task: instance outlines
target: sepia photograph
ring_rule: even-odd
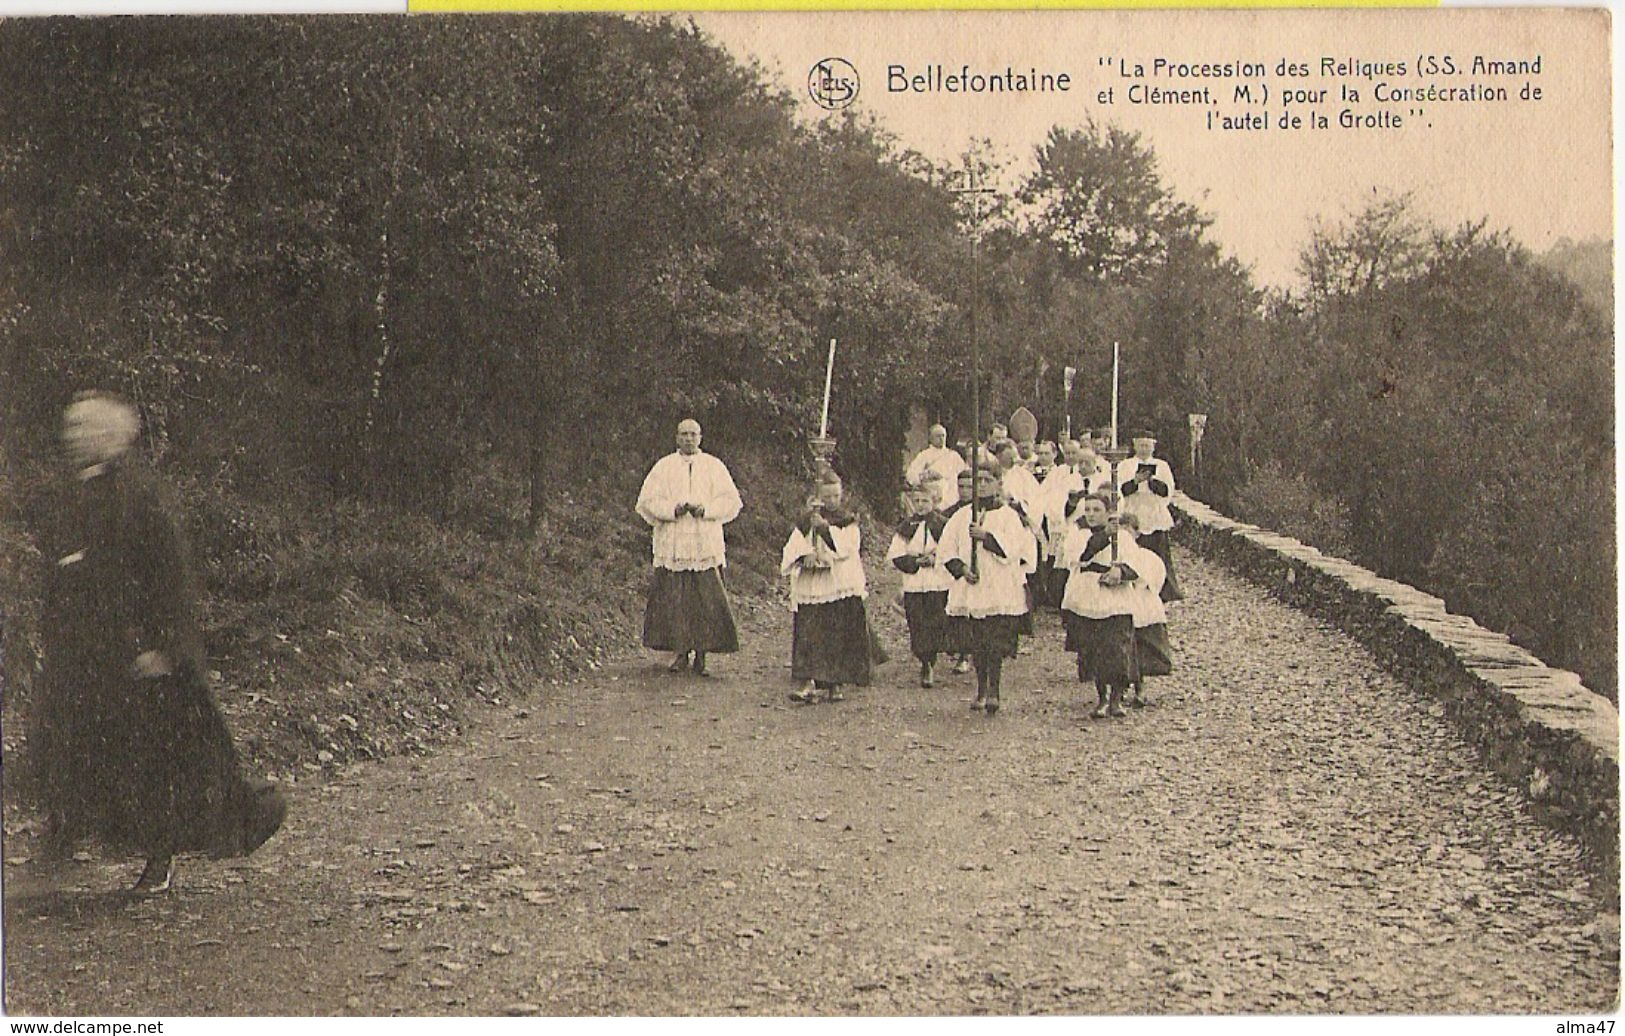
[[[0,17],[0,933],[4,1014],[18,1019],[435,1018],[1003,1017],[1359,1019],[1537,1017],[1610,1033],[1620,997],[1619,776],[1611,21],[1605,9],[1393,9]]]

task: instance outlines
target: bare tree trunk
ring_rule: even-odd
[[[390,174],[390,187],[385,199],[379,237],[380,272],[378,288],[374,298],[374,312],[379,350],[372,369],[366,423],[369,443],[373,441],[377,412],[381,404],[383,374],[392,349],[387,316],[392,275],[392,267],[389,231],[395,198],[399,190],[401,152],[400,129],[396,127],[395,145]]]

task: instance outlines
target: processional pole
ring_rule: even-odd
[[[1063,373],[1065,418],[1065,439],[1072,439],[1072,434],[1071,396],[1076,373],[1076,368],[1069,366],[1064,366]]]
[[[1119,373],[1120,349],[1118,342],[1114,341],[1113,346],[1111,415],[1111,431],[1110,448],[1115,451],[1119,448],[1118,433]]]
[[[1205,484],[1202,480],[1200,470],[1201,444],[1208,416],[1204,413],[1190,413],[1188,418],[1190,430],[1190,462],[1191,480],[1198,492],[1205,492]]]
[[[981,453],[980,416],[980,365],[978,320],[979,298],[979,272],[978,251],[981,216],[980,202],[982,194],[991,193],[994,189],[976,186],[974,169],[967,161],[966,186],[951,193],[970,195],[972,204],[971,252],[972,284],[970,307],[971,328],[972,406],[972,443],[970,464],[972,473],[972,524],[980,524],[979,486]],[[971,539],[970,571],[974,574],[978,571],[978,542]]]
[[[1119,482],[1118,468],[1127,452],[1120,448],[1118,434],[1120,349],[1119,342],[1113,342],[1111,405],[1111,436],[1107,456],[1110,472],[1114,517],[1117,521],[1110,531],[1111,554],[1113,565],[1118,561],[1118,533],[1122,511],[1122,494]]]

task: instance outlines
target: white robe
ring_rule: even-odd
[[[1038,484],[1039,492],[1029,515],[1038,543],[1041,558],[1052,559],[1056,556],[1065,533],[1065,506],[1069,493],[1082,483],[1068,467],[1059,466],[1052,469],[1048,476]]]
[[[812,537],[803,534],[799,528],[793,529],[781,554],[781,573],[789,577],[792,613],[800,606],[829,603],[849,597],[867,598],[866,580],[861,557],[861,534],[857,521],[844,527],[832,526],[828,528],[834,549],[822,541],[821,531]],[[803,563],[815,555],[831,563],[828,568],[807,568]]]
[[[938,507],[950,506],[958,499],[957,480],[958,473],[968,468],[965,460],[956,450],[946,447],[928,447],[915,456],[906,470],[905,479],[911,484],[918,485],[925,470],[932,469],[944,476],[938,487]]]
[[[1017,464],[1002,476],[1001,483],[1007,498],[1019,501],[1030,517],[1034,511],[1034,503],[1041,494],[1041,486],[1027,468]]]
[[[926,521],[921,521],[911,537],[906,539],[899,534],[894,534],[885,559],[889,562],[908,554],[923,554],[931,556],[931,564],[923,565],[914,573],[903,573],[902,593],[938,592],[951,589],[954,579],[937,559],[940,542],[931,536]]]
[[[977,550],[978,583],[972,584],[963,579],[955,579],[950,587],[947,608],[948,615],[981,618],[997,615],[1023,615],[1028,611],[1026,597],[1026,573],[1036,567],[1037,551],[1036,542],[1019,517],[1008,505],[982,513],[983,525],[997,541],[1005,556],[999,557],[983,547]],[[938,548],[938,563],[942,565],[955,557],[969,565],[972,540],[968,532],[973,510],[966,505],[949,519]]]
[[[1141,485],[1134,493],[1122,495],[1122,507],[1125,512],[1134,514],[1139,520],[1142,534],[1170,530],[1174,524],[1168,501],[1175,489],[1171,468],[1165,460],[1154,457],[1143,463],[1154,464],[1157,470],[1152,478],[1163,483],[1169,495],[1163,496],[1153,492],[1148,483]],[[1116,478],[1119,488],[1133,481],[1140,462],[1137,457],[1131,457],[1118,464]]]
[[[726,564],[724,524],[738,517],[743,503],[724,462],[702,451],[689,456],[676,451],[657,462],[644,480],[636,506],[637,511],[653,528],[653,559],[656,567],[677,571],[701,571]],[[704,518],[688,514],[676,518],[675,509],[683,503],[696,504],[704,508]]]
[[[1091,472],[1084,473],[1090,483],[1091,491],[1097,491],[1110,485],[1113,479],[1113,469],[1110,461],[1103,457],[1096,455],[1094,466]]]
[[[1140,577],[1135,583],[1136,592],[1131,601],[1131,612],[1134,627],[1138,629],[1157,624],[1165,624],[1168,620],[1167,608],[1159,595],[1166,580],[1166,568],[1161,558],[1154,552],[1135,543],[1133,548],[1134,552],[1128,563]]]
[[[1070,523],[1058,563],[1070,573],[1061,606],[1064,611],[1088,618],[1106,618],[1116,615],[1132,615],[1139,592],[1138,579],[1110,587],[1102,586],[1100,580],[1103,573],[1081,570],[1088,564],[1112,564],[1111,547],[1109,543],[1090,556],[1085,556],[1092,529]],[[1127,564],[1138,576],[1140,555],[1151,553],[1137,545],[1127,531],[1119,530],[1117,535],[1118,561]]]

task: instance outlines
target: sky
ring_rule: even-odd
[[[844,57],[861,75],[856,107],[873,115],[905,144],[941,162],[955,161],[973,139],[986,138],[1014,160],[1013,175],[1031,169],[1032,153],[1052,125],[1078,126],[1090,117],[1137,131],[1158,156],[1164,184],[1213,218],[1211,236],[1267,286],[1295,284],[1297,259],[1318,219],[1335,225],[1374,198],[1410,191],[1418,214],[1447,228],[1479,218],[1541,252],[1560,241],[1614,236],[1609,11],[1605,8],[1448,8],[1415,10],[1266,10],[1202,11],[694,13],[701,27],[742,59],[758,61],[800,99],[805,119],[831,117],[807,95],[808,71],[823,58]],[[1340,80],[1319,76],[1320,60],[1406,63],[1410,74],[1390,79],[1401,86],[1497,84],[1512,92],[1508,104],[1428,104],[1377,104],[1370,92],[1376,80],[1346,79],[1362,91],[1361,112],[1390,111],[1404,122],[1397,128],[1281,130],[1279,94],[1255,108],[1270,115],[1270,130],[1207,130],[1208,106],[1130,106],[1118,62],[1151,64],[1159,57],[1171,62],[1261,61],[1272,74],[1253,85],[1281,86],[1273,71],[1281,59],[1307,64],[1314,73],[1291,83],[1329,91],[1327,102],[1292,106],[1304,120],[1311,109],[1336,120]],[[0,13],[149,11],[404,10],[405,0],[0,0]],[[1072,77],[1067,93],[1012,95],[888,92],[887,66],[896,64],[917,75],[931,65],[987,71],[1034,68]],[[1469,73],[1473,55],[1500,60],[1541,59],[1539,74],[1496,77]],[[1147,79],[1151,85],[1187,89],[1209,86],[1224,99],[1219,114],[1239,114],[1230,97],[1236,78]],[[1465,70],[1456,77],[1417,78],[1419,58],[1452,56]],[[1519,98],[1524,83],[1541,88],[1540,101]],[[1114,88],[1114,103],[1100,104],[1100,90]],[[833,7],[863,0],[824,0]]]
[[[739,57],[757,61],[800,98],[805,119],[830,117],[807,93],[808,71],[823,58],[842,57],[860,73],[856,105],[913,148],[940,162],[956,160],[972,139],[986,137],[1024,171],[1051,125],[1078,126],[1090,118],[1136,130],[1157,155],[1164,184],[1212,216],[1211,236],[1252,270],[1259,283],[1286,287],[1296,281],[1297,257],[1318,219],[1337,224],[1372,198],[1409,191],[1421,216],[1448,227],[1480,218],[1542,252],[1561,239],[1611,238],[1613,210],[1610,41],[1605,10],[1501,9],[1393,11],[1132,11],[961,13],[950,12],[697,14],[698,25]],[[938,64],[949,74],[968,64],[974,71],[1037,70],[1071,77],[1068,93],[976,94],[888,90],[890,66],[903,65],[912,76]],[[1399,88],[1502,86],[1510,93],[1506,103],[1375,101],[1377,83]],[[1126,89],[1135,83],[1170,89],[1212,88],[1214,105],[1127,104]],[[1262,78],[1157,74],[1158,58],[1171,65],[1258,62],[1267,68]],[[1208,113],[1216,116],[1267,113],[1270,129],[1208,129]],[[1538,71],[1498,75],[1472,71],[1474,59],[1539,62]],[[1365,75],[1321,75],[1323,61],[1391,67]],[[1343,108],[1400,126],[1339,128],[1336,117]],[[1328,91],[1324,99],[1281,104],[1284,87]],[[1420,74],[1418,66],[1449,57],[1459,70],[1454,76]],[[1257,105],[1232,103],[1239,82],[1251,82]],[[1308,66],[1308,76],[1275,76],[1281,60]],[[1279,117],[1297,113],[1304,128],[1280,129]],[[1329,118],[1326,129],[1309,129],[1310,110]],[[1361,94],[1352,106],[1340,98],[1345,84]],[[1525,84],[1542,91],[1539,99],[1521,97]],[[1134,64],[1145,66],[1147,78],[1133,79]]]

